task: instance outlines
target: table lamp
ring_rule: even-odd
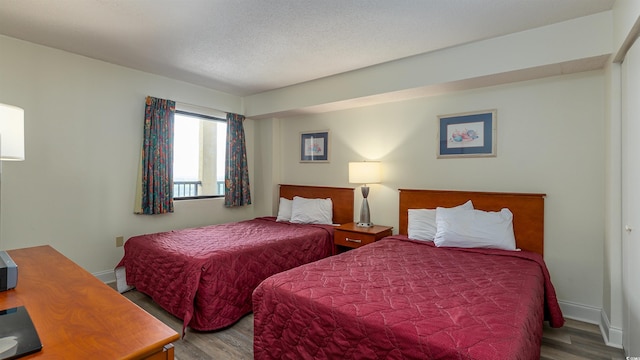
[[[370,212],[367,198],[369,191],[367,184],[378,183],[381,181],[381,169],[380,162],[370,161],[364,161],[360,162],[349,162],[349,182],[352,183],[364,184],[361,188],[363,197],[363,200],[360,212],[360,220],[356,225],[360,227],[372,227],[373,225],[370,219]]]
[[[20,161],[25,159],[24,144],[24,110],[20,108],[13,106],[0,103],[0,160],[5,161]]]
[[[0,161],[19,161],[24,160],[24,110],[17,107],[0,103]],[[4,291],[10,289],[15,288],[17,284],[17,266],[5,251],[0,251],[0,291]],[[1,163],[0,165],[0,177],[1,175]]]

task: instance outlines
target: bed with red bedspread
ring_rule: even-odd
[[[195,330],[206,331],[219,329],[231,325],[252,310],[251,293],[261,281],[276,273],[332,255],[334,251],[332,225],[300,224],[277,222],[275,217],[263,217],[244,221],[143,235],[130,238],[125,244],[125,255],[116,267],[126,269],[126,280],[127,284],[148,295],[165,310],[184,321],[183,334],[187,326]],[[350,220],[353,215],[353,189],[281,185],[280,192],[282,196],[290,199],[297,194],[304,197],[333,198],[333,218],[344,222],[347,215]]]
[[[391,236],[369,245],[274,275],[262,282],[254,292],[254,359],[336,359],[539,359],[543,321],[548,320],[553,327],[561,327],[564,321],[542,255],[542,195],[510,198],[515,194],[457,192],[444,194],[440,192],[427,194],[401,190],[400,235]],[[514,230],[520,251],[437,247],[431,242],[410,240],[406,234],[407,219],[401,214],[409,208],[434,208],[438,206],[454,206],[462,203],[471,198],[478,209],[494,210],[504,206],[512,206]]]

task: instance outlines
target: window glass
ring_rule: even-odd
[[[224,174],[226,143],[226,120],[196,113],[181,111],[176,111],[174,122],[174,153],[173,166],[174,188],[174,199],[194,198],[218,196],[224,196]]]

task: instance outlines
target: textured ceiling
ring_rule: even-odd
[[[60,49],[136,69],[204,86],[240,96],[250,95],[444,48],[546,25],[611,9],[615,0],[190,0],[1,0],[0,5],[0,34]]]

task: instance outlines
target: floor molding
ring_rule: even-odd
[[[622,341],[623,343],[623,330],[620,328],[611,326],[610,322],[607,315],[604,311],[601,311],[601,319],[599,324],[603,339],[606,345],[623,349]]]
[[[623,348],[622,343],[623,333],[622,329],[616,327],[612,327],[607,316],[601,308],[565,301],[558,301],[563,313],[564,317],[588,323],[594,324],[599,326],[605,345],[622,349]]]
[[[111,283],[116,281],[115,274],[114,270],[107,270],[99,272],[98,272],[91,274],[93,275],[103,282],[107,284]]]

